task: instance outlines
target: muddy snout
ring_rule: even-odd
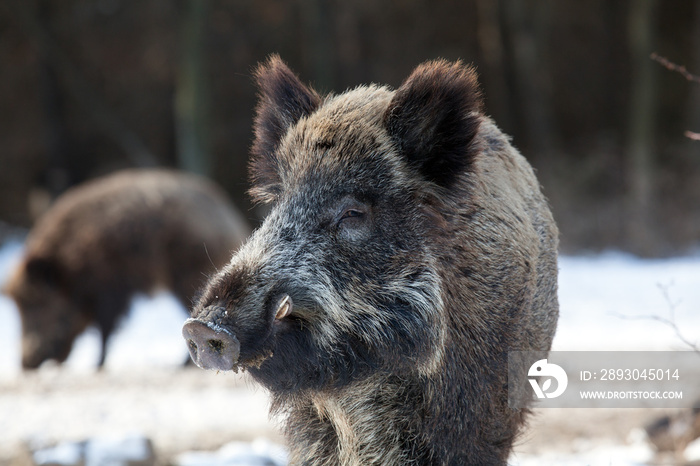
[[[212,326],[211,327],[205,323],[196,319],[188,319],[183,326],[183,336],[187,343],[191,358],[200,368],[204,369],[222,371],[235,370],[238,361],[240,350],[240,344],[235,336],[225,329]]]

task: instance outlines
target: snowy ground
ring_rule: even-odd
[[[24,373],[20,370],[19,321],[14,303],[0,293],[0,464],[9,463],[22,445],[68,440],[78,441],[97,434],[105,436],[138,432],[152,439],[156,450],[172,459],[175,454],[190,449],[214,449],[232,440],[252,440],[257,437],[281,441],[267,415],[267,395],[239,376],[206,373],[195,368],[180,369],[187,353],[180,334],[185,311],[170,294],[162,292],[152,297],[135,297],[130,314],[109,346],[105,372],[94,373],[99,343],[96,329],[81,335],[64,367],[45,366],[39,371]],[[700,333],[700,257],[659,260],[642,260],[626,255],[612,253],[588,257],[561,257],[559,278],[561,315],[553,350],[688,350],[672,328],[649,317],[673,318],[685,339],[698,342]],[[542,410],[533,421],[528,437],[519,445],[512,460],[513,464],[647,464],[653,453],[634,430],[659,413],[640,410]],[[0,247],[0,288],[21,254],[21,243],[13,242]],[[195,456],[194,463],[215,462],[215,456]]]
[[[559,261],[560,270],[559,281],[560,319],[552,350],[594,350],[598,351],[627,350],[690,350],[688,346],[683,344],[671,327],[648,317],[657,317],[674,320],[685,339],[700,344],[700,256],[659,260],[642,260],[618,252],[589,257],[561,257]]]

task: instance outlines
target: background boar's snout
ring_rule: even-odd
[[[192,359],[199,367],[203,369],[227,371],[232,370],[236,367],[240,350],[240,344],[236,337],[225,330],[212,328],[203,322],[195,319],[189,319],[183,327],[183,336],[187,342],[189,351]]]

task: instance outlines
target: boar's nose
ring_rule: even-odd
[[[227,371],[235,369],[238,360],[240,349],[240,344],[236,337],[223,328],[212,328],[203,322],[195,319],[188,319],[183,327],[183,336],[187,342],[189,351],[192,359],[199,367],[203,369]]]

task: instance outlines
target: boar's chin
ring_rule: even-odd
[[[68,340],[63,338],[59,339],[43,338],[41,334],[33,331],[24,331],[22,338],[22,367],[25,369],[36,369],[46,361],[54,360],[62,364],[68,357],[72,347],[72,339]]]

